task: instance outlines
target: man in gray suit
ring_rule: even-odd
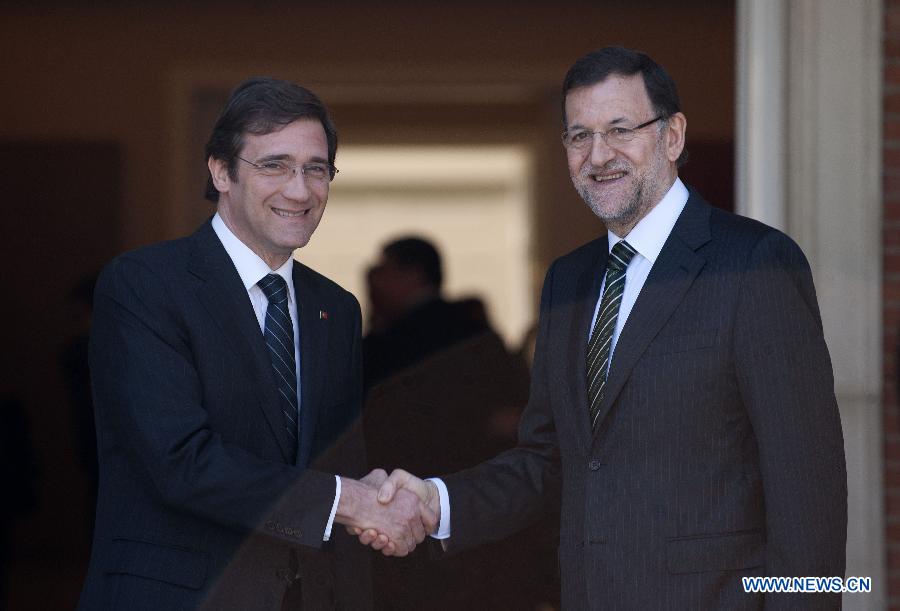
[[[839,594],[745,593],[742,576],[842,576],[845,568],[846,476],[841,425],[833,390],[833,376],[809,266],[799,247],[786,235],[760,223],[713,208],[678,179],[678,166],[684,161],[686,124],[673,81],[661,66],[642,53],[616,47],[594,51],[574,63],[564,81],[564,143],[573,184],[592,211],[606,223],[608,233],[554,262],[544,283],[530,401],[521,421],[518,447],[469,470],[426,482],[398,470],[380,490],[384,501],[399,487],[414,489],[442,518],[437,536],[449,552],[505,537],[534,521],[547,503],[561,503],[560,564],[564,609],[719,609],[839,607]],[[393,548],[386,539],[366,530],[360,539],[389,554]]]

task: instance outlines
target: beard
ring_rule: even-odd
[[[649,165],[639,171],[633,164],[623,159],[614,159],[599,169],[586,161],[578,174],[572,176],[572,181],[578,193],[595,215],[618,234],[617,230],[629,230],[654,207],[662,197],[661,188],[661,177],[665,175],[667,161],[660,146],[656,151]],[[591,175],[598,174],[610,175],[617,172],[624,172],[625,176],[615,180],[613,184],[597,183]]]
[[[589,169],[582,172],[576,183],[576,187],[581,197],[596,216],[605,222],[610,222],[620,225],[626,225],[637,219],[641,212],[646,206],[644,194],[646,190],[644,177],[635,180],[629,194],[625,194],[624,198],[614,195],[607,195],[596,193],[590,190],[589,183],[594,182],[589,175],[593,170]]]

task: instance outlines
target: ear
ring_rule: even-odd
[[[207,165],[215,188],[221,193],[228,192],[230,188],[231,180],[229,175],[227,162],[226,161],[209,156]]]
[[[666,136],[666,149],[667,159],[673,163],[677,160],[684,148],[685,143],[686,125],[686,116],[680,112],[677,112],[669,117],[667,121]]]

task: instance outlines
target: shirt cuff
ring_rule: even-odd
[[[449,494],[445,483],[439,478],[430,478],[427,480],[434,483],[438,490],[440,505],[440,509],[441,513],[439,525],[437,532],[431,535],[433,538],[441,540],[447,539],[451,536],[450,519],[450,509]]]
[[[336,475],[335,477],[336,483],[336,489],[334,501],[325,530],[323,541],[329,541],[340,498],[341,492],[341,484],[340,477]]]

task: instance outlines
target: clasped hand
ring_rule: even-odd
[[[335,520],[344,525],[349,533],[359,537],[360,542],[382,552],[386,556],[404,556],[411,552],[425,537],[436,530],[440,517],[440,509],[437,491],[433,483],[423,481],[401,470],[395,470],[389,478],[384,470],[376,469],[358,481],[341,477],[341,494]]]

